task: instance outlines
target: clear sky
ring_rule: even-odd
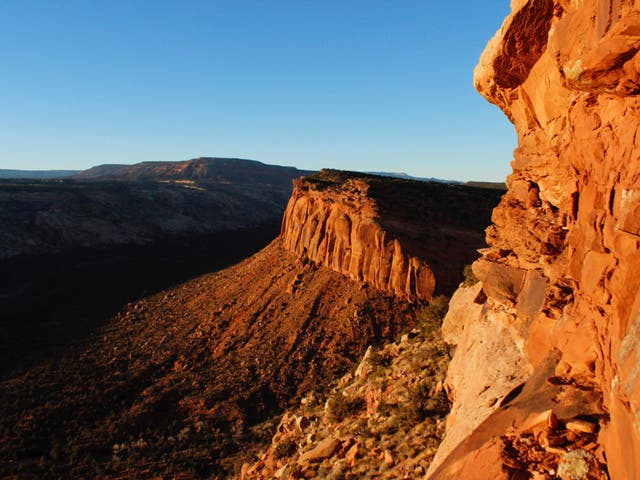
[[[406,172],[412,175],[452,179],[502,181],[509,172],[516,137],[512,126],[498,109],[485,101],[472,87],[472,71],[485,45],[508,13],[510,1],[485,2],[466,0],[451,3],[426,0],[175,0],[0,0],[0,168],[39,169],[83,169],[98,164],[187,159],[202,156],[228,156],[311,169],[326,167],[356,170]]]

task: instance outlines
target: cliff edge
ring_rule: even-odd
[[[380,290],[410,301],[431,299],[434,292],[451,294],[459,283],[464,265],[472,262],[477,256],[476,249],[485,246],[482,232],[488,221],[492,207],[498,204],[502,191],[448,184],[392,179],[352,172],[324,170],[319,173],[294,180],[294,189],[284,215],[281,235],[284,247],[288,250],[345,275],[360,283],[367,283]]]
[[[591,478],[640,479],[640,358],[637,347],[640,337],[640,172],[638,128],[640,121],[640,2],[608,0],[532,0],[511,2],[512,12],[486,48],[474,73],[477,90],[503,111],[515,125],[519,137],[506,194],[493,214],[493,224],[486,233],[489,247],[472,267],[481,284],[457,290],[444,325],[445,338],[458,346],[446,380],[454,403],[444,442],[428,474],[432,479],[539,478]]]

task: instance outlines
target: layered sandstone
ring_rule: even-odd
[[[500,197],[501,191],[452,185],[384,178],[363,174],[324,170],[318,174],[294,181],[294,190],[284,215],[281,236],[286,249],[348,276],[357,282],[369,284],[378,289],[408,300],[429,300],[435,291],[450,293],[460,280],[462,268],[476,257],[476,249],[483,246],[482,221],[488,217],[490,210]]]
[[[640,357],[637,346],[640,339],[640,161],[638,157],[640,112],[640,2],[615,0],[512,0],[512,12],[484,52],[475,73],[475,86],[488,100],[501,108],[517,128],[518,138],[507,193],[496,210],[486,239],[490,246],[473,268],[482,285],[456,293],[444,331],[458,348],[447,379],[455,408],[448,422],[448,435],[430,472],[430,478],[511,478],[515,475],[533,475],[534,468],[517,455],[509,438],[529,438],[536,421],[543,417],[560,419],[555,446],[537,436],[529,448],[540,448],[555,472],[583,450],[593,459],[585,478],[596,478],[629,479],[640,478]],[[575,418],[588,421],[598,433],[595,445],[581,445],[563,426]],[[551,478],[552,472],[539,466],[539,478]],[[485,359],[469,365],[465,358]],[[487,349],[487,340],[497,348]]]

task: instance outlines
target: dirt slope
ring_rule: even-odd
[[[254,427],[285,407],[299,392],[320,389],[331,379],[343,373],[370,345],[394,337],[400,329],[415,322],[415,307],[360,285],[335,272],[306,263],[282,248],[279,239],[261,252],[234,267],[215,274],[206,275],[124,307],[108,324],[58,357],[15,377],[3,379],[0,385],[0,476],[25,472],[25,478],[47,478],[103,474],[111,478],[145,477],[154,472],[164,475],[183,474],[190,478],[201,478],[234,466],[232,460],[221,460],[249,448],[253,441],[268,438],[272,431]]]

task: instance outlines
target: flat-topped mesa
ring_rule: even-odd
[[[597,426],[597,442],[588,445],[591,474],[580,478],[602,478],[623,479],[640,478],[640,213],[640,0],[512,0],[512,12],[484,52],[474,73],[476,87],[489,101],[500,107],[514,124],[519,135],[506,195],[494,213],[487,237],[490,247],[473,267],[484,294],[463,289],[455,295],[443,327],[451,342],[459,345],[448,374],[449,390],[455,399],[446,438],[429,473],[435,479],[529,478],[525,457],[504,459],[514,454],[515,442],[501,446],[497,438],[530,434],[531,423],[549,409],[557,416],[586,418]],[[546,454],[562,463],[565,451],[583,447],[565,439],[551,450],[547,440]],[[544,446],[528,442],[530,452]]]
[[[324,185],[308,180],[295,180],[293,193],[284,215],[282,230],[282,237],[285,248],[297,254],[306,256],[311,260],[348,276],[355,281],[368,283],[376,288],[406,299],[430,300],[435,289],[436,279],[428,264],[422,259],[408,255],[403,249],[401,242],[382,228],[377,220],[377,207],[374,201],[366,196],[370,186],[362,179],[352,178],[339,185],[333,184]]]
[[[355,281],[369,284],[373,287],[410,301],[431,299],[436,290],[450,293],[459,281],[463,265],[477,256],[475,250],[483,245],[481,224],[476,220],[469,223],[461,204],[466,204],[478,217],[487,219],[491,208],[497,202],[500,192],[451,185],[386,178],[356,173],[323,170],[319,173],[294,181],[294,189],[283,218],[281,235],[285,248],[316,263],[346,275]],[[461,243],[455,246],[451,239],[460,237]]]

